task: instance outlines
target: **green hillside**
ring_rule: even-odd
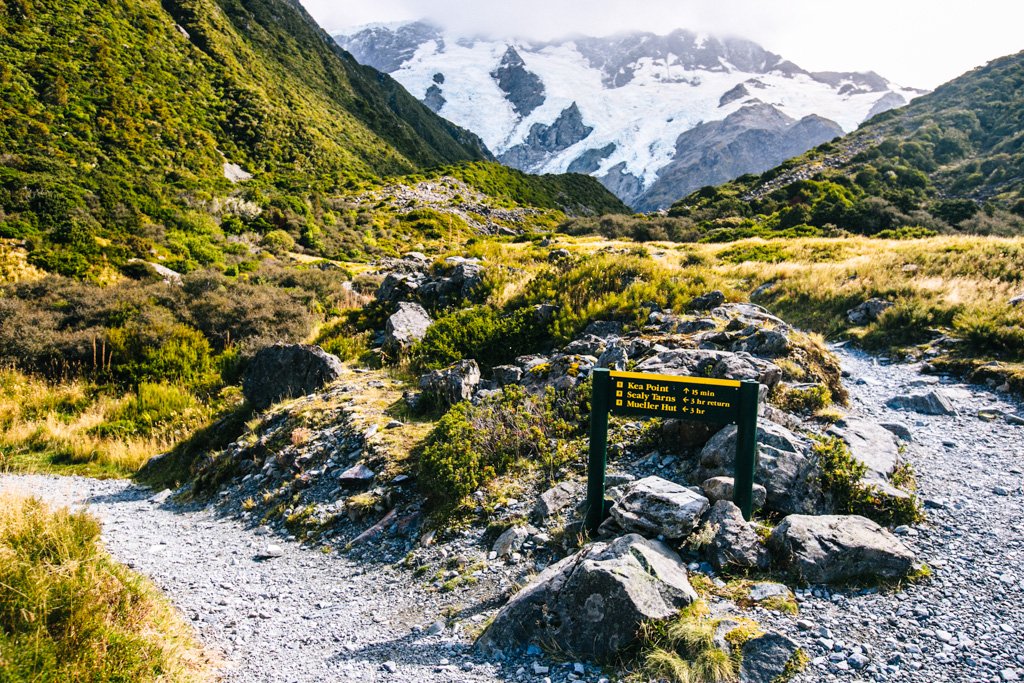
[[[36,266],[78,276],[100,263],[147,255],[155,245],[202,243],[227,212],[224,199],[232,195],[253,213],[281,195],[331,192],[385,175],[407,173],[439,164],[491,158],[477,138],[434,115],[388,77],[355,63],[292,0],[184,0],[162,4],[154,0],[0,0],[0,237],[26,240]],[[225,178],[224,162],[236,164],[254,177],[241,185]]]
[[[851,134],[817,148],[759,176],[747,175],[717,188],[705,187],[673,205],[669,216],[687,219],[709,239],[725,239],[782,230],[804,235],[835,228],[857,233],[921,234],[922,230],[992,234],[1019,234],[1024,231],[1024,52],[989,63],[952,81],[903,108],[878,115]]]

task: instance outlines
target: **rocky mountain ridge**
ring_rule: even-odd
[[[579,37],[536,43],[460,37],[423,22],[393,26],[371,26],[335,39],[361,62],[389,73],[436,112],[480,136],[502,162],[529,172],[585,172],[597,177],[624,201],[639,210],[660,209],[695,189],[768,168],[853,129],[865,119],[906,103],[921,92],[897,86],[875,73],[809,72],[752,42],[734,38],[718,38],[680,29],[663,36],[647,33],[626,33],[609,37]]]

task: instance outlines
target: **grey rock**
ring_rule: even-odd
[[[160,505],[166,502],[172,495],[172,491],[169,489],[164,489],[151,497],[149,500],[155,504]]]
[[[608,345],[598,358],[596,367],[619,371],[625,371],[629,358],[626,350],[623,344],[617,342]]]
[[[549,125],[535,123],[531,126],[526,138],[521,144],[515,145],[499,156],[499,161],[518,169],[528,171],[538,171],[551,156],[572,146],[588,137],[593,130],[592,126],[586,126],[583,122],[582,115],[576,103],[574,102],[561,112],[554,122]]]
[[[313,393],[339,377],[344,369],[340,359],[317,346],[276,344],[259,350],[246,370],[242,385],[243,394],[252,406],[259,410],[267,409],[272,404],[287,398],[293,398]]]
[[[857,515],[828,515],[822,516],[790,515],[783,520],[771,534],[769,545],[777,562],[796,576],[811,583],[830,583],[864,577],[902,578],[911,571],[914,559],[912,552],[898,539],[873,521]]]
[[[490,74],[511,104],[515,112],[521,117],[526,117],[545,102],[546,97],[543,83],[537,75],[527,70],[526,66],[521,56],[513,47],[509,45],[498,67]]]
[[[504,557],[520,550],[527,539],[538,530],[523,526],[516,526],[508,529],[499,536],[492,547],[492,551],[499,557]]]
[[[750,599],[756,602],[760,602],[775,597],[790,599],[793,598],[793,593],[786,585],[773,582],[760,582],[751,586],[749,594]]]
[[[827,434],[838,437],[846,443],[853,458],[867,467],[868,471],[865,476],[869,483],[886,484],[899,462],[898,444],[892,432],[879,425],[864,419],[854,418],[844,418],[833,425],[827,430]]]
[[[462,401],[471,399],[480,383],[481,376],[479,367],[474,359],[460,361],[442,370],[435,370],[420,377],[419,384],[422,391],[444,406],[451,406]]]
[[[622,496],[611,508],[611,517],[625,530],[650,535],[660,535],[672,539],[683,539],[692,532],[709,506],[708,499],[688,488],[656,476],[650,476],[624,486]]]
[[[339,476],[339,482],[345,485],[359,485],[366,484],[372,481],[376,475],[374,471],[361,462],[343,471]]]
[[[529,643],[542,643],[572,658],[608,662],[636,642],[638,627],[643,621],[666,619],[697,599],[678,555],[664,544],[631,534],[607,543],[595,543],[547,568],[517,594],[499,611],[491,625],[478,640],[477,647],[486,652],[503,651],[506,655],[524,649]]]
[[[1012,306],[1017,306],[1024,305],[1024,293],[1015,296],[1009,299],[1008,303]]]
[[[765,420],[759,420],[757,432],[758,456],[754,482],[766,487],[766,508],[783,514],[802,513],[818,514],[826,509],[824,497],[819,485],[817,462],[812,453],[811,442],[785,428]],[[734,472],[736,448],[737,429],[736,425],[729,425],[716,434],[700,452],[700,463],[705,477],[730,476]]]
[[[572,482],[564,481],[541,494],[536,503],[533,512],[535,519],[542,521],[564,509],[580,499],[583,487]]]
[[[401,301],[398,305],[398,310],[387,319],[385,330],[385,346],[392,349],[401,350],[408,349],[414,343],[424,337],[432,320],[424,308],[419,304]]]
[[[847,311],[847,320],[854,325],[865,325],[877,321],[882,313],[893,306],[893,302],[877,298],[872,298],[862,303],[856,307]]]
[[[499,387],[516,384],[518,384],[522,378],[523,374],[522,368],[514,365],[504,365],[492,367],[492,375],[495,382]]]
[[[909,443],[913,441],[913,436],[911,430],[905,423],[899,422],[885,422],[878,425],[889,431],[902,441]]]
[[[714,290],[703,295],[696,297],[688,304],[687,309],[695,311],[708,311],[722,305],[726,300],[725,294],[718,290]]]
[[[934,390],[926,393],[892,397],[886,405],[893,409],[910,411],[928,415],[937,415],[956,416],[958,412],[949,397],[939,390]]]
[[[747,641],[742,647],[742,657],[739,675],[740,683],[773,683],[783,675],[787,664],[795,655],[799,648],[796,642],[778,633],[769,633],[760,637]]]
[[[712,504],[721,501],[734,501],[734,478],[726,476],[717,476],[705,480],[701,486],[704,494]],[[755,483],[752,488],[752,500],[754,509],[759,509],[765,506],[767,491],[764,486]]]
[[[769,555],[752,525],[744,520],[738,507],[729,500],[719,500],[713,505],[705,523],[716,530],[712,540],[703,550],[709,562],[717,569],[731,568],[767,570],[770,560]]]

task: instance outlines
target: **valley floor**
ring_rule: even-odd
[[[104,538],[112,555],[153,579],[192,622],[202,640],[224,652],[228,681],[457,681],[568,680],[574,667],[533,658],[511,662],[484,662],[472,656],[469,632],[497,605],[467,606],[462,613],[442,612],[410,571],[332,556],[250,530],[208,508],[187,510],[150,501],[152,493],[127,482],[35,476],[4,476],[0,487],[31,493],[57,504],[85,504],[104,521]],[[920,375],[912,366],[884,365],[861,353],[839,350],[843,365],[850,374],[851,412],[882,422],[904,421],[914,436],[906,454],[916,469],[928,520],[904,538],[935,571],[931,579],[895,594],[876,591],[799,592],[800,615],[792,617],[755,608],[750,616],[795,638],[813,660],[798,681],[851,680],[954,682],[1024,680],[1024,532],[1024,427],[978,417],[979,410],[994,409],[1021,414],[1021,405],[987,389],[951,383],[943,387],[956,401],[959,417],[932,417],[894,411],[884,405],[890,397],[921,391],[936,378]],[[282,546],[284,556],[261,560],[270,543]],[[588,666],[582,679],[596,681],[602,674]],[[552,670],[534,669],[534,660]]]

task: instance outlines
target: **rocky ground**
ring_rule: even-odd
[[[470,650],[470,637],[498,605],[494,599],[480,604],[425,590],[427,583],[407,569],[303,547],[225,518],[213,508],[183,509],[150,500],[153,494],[125,482],[6,476],[1,485],[35,493],[57,503],[86,503],[104,522],[104,537],[112,554],[155,580],[195,625],[200,637],[224,653],[227,681],[421,681],[598,680],[607,675],[595,667],[549,661],[537,651],[522,659],[500,662],[480,660]],[[932,579],[900,590],[798,590],[800,613],[794,617],[753,607],[748,615],[796,640],[813,659],[799,681],[983,681],[1024,680],[1024,538],[1018,528],[1024,506],[1024,428],[1011,416],[1021,414],[1021,406],[991,389],[964,386],[919,373],[916,367],[880,364],[867,356],[842,350],[843,365],[850,375],[851,413],[882,423],[903,422],[913,436],[905,455],[915,467],[928,518],[919,528],[899,530],[903,538],[934,571]],[[937,382],[960,414],[932,416],[889,409],[890,398],[930,391]],[[501,571],[499,560],[480,572]]]

